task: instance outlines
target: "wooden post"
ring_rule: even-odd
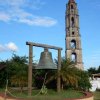
[[[58,49],[58,62],[57,75],[57,90],[58,94],[60,91],[61,85],[60,87],[61,83],[60,75],[61,63],[61,51],[62,50]]]
[[[28,74],[28,96],[31,96],[32,92],[32,64],[33,58],[32,60],[33,54],[33,46],[31,45],[29,45],[29,61]]]
[[[29,62],[28,75],[28,95],[31,96],[32,90],[32,62],[33,50],[32,46],[33,48],[33,46],[45,48],[58,50],[58,62],[57,75],[57,92],[60,92],[61,85],[60,87],[61,83],[60,80],[61,82],[60,76],[61,62],[61,52],[62,48],[49,45],[36,43],[30,42],[26,42],[26,45],[29,45]]]

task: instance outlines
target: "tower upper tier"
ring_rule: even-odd
[[[74,0],[69,0],[69,3],[74,2],[76,1]]]

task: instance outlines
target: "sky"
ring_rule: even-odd
[[[26,44],[26,40],[27,41],[38,43],[47,44],[60,47],[63,48],[62,53],[62,57],[66,56],[65,55],[65,15],[66,5],[68,2],[68,0],[0,0],[0,60],[6,60],[11,58],[14,51],[17,55],[21,56],[25,56],[24,55],[28,56],[29,48]],[[99,47],[100,39],[100,12],[100,0],[75,0],[77,4],[79,12],[80,18],[79,16],[80,24],[80,30],[82,46],[82,52],[84,65],[84,69],[87,69],[91,67],[98,67],[100,64],[100,45]],[[43,48],[33,47],[33,59],[37,61],[39,58],[40,54],[43,50]],[[50,50],[52,53],[53,58],[57,58],[57,51],[55,50]]]

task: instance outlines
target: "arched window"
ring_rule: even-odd
[[[72,61],[75,62],[77,61],[77,57],[76,53],[72,53],[71,58]]]
[[[71,9],[74,9],[73,5],[71,5]]]
[[[73,35],[76,33],[72,32],[72,36]]]
[[[77,48],[76,47],[76,42],[77,41],[73,40],[70,42],[70,47],[73,49]]]
[[[71,20],[71,26],[74,27],[74,22],[75,24],[74,20],[74,17],[72,17]]]

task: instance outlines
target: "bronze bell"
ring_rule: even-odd
[[[35,69],[57,69],[57,66],[53,63],[52,56],[51,52],[48,51],[48,48],[44,48],[44,50],[41,54],[39,62]]]

